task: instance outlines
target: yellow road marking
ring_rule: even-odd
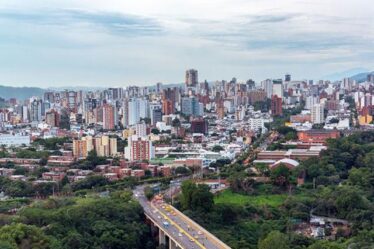
[[[200,242],[190,235],[187,231],[182,228],[175,222],[171,219],[159,209],[151,202],[151,206],[156,209],[160,212],[163,217],[164,215],[164,219],[170,221],[171,224],[175,224],[173,225],[178,228],[179,231],[183,231],[186,235],[188,237],[194,241],[197,245],[204,249],[206,249],[206,247],[200,243]]]

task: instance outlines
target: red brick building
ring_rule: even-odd
[[[321,143],[325,144],[327,139],[332,138],[330,139],[335,139],[340,137],[340,132],[337,130],[309,130],[307,131],[302,131],[298,132],[298,137],[299,141],[306,143]]]
[[[271,101],[271,113],[273,116],[277,116],[282,115],[282,98],[278,97],[277,95],[273,95]]]

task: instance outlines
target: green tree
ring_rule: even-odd
[[[215,145],[214,147],[213,145],[212,151],[217,152],[223,151],[225,149],[223,147],[219,145]]]
[[[109,180],[106,178],[102,176],[96,175],[92,175],[94,176],[89,176],[85,179],[79,181],[72,184],[72,187],[73,191],[81,190],[86,189],[91,189],[95,187],[100,187],[109,184]]]
[[[184,181],[181,186],[182,193],[180,199],[181,205],[183,210],[191,209],[191,201],[192,203],[193,194],[196,190],[197,188],[196,184],[189,180],[185,181]]]
[[[0,240],[8,246],[8,248],[41,249],[52,249],[50,239],[49,237],[45,235],[41,229],[34,226],[27,225],[18,223],[18,224],[7,225],[0,228]]]
[[[152,128],[151,130],[151,134],[152,133],[156,135],[160,134],[160,133],[159,129],[156,128]]]
[[[346,247],[342,245],[335,242],[324,241],[322,240],[323,241],[318,241],[309,246],[308,249],[345,249]]]
[[[175,169],[175,174],[180,175],[189,175],[191,174],[191,170],[186,167],[180,166]]]
[[[177,118],[176,118],[172,120],[172,126],[177,128],[178,127],[182,126],[181,125],[181,123],[179,119]]]
[[[259,241],[258,245],[258,249],[290,249],[290,243],[286,235],[278,231],[271,231],[264,239]]]
[[[180,199],[181,204],[183,209],[186,210],[191,209],[189,210],[209,211],[213,206],[214,201],[214,197],[210,190],[208,186],[204,184],[200,184],[198,185],[189,180],[183,182],[181,187],[182,191],[182,193]]]
[[[144,189],[144,194],[147,199],[150,200],[152,199],[154,195],[154,191],[153,190],[150,186],[146,186]]]
[[[290,179],[291,173],[287,166],[286,166],[282,164],[278,166],[271,170],[270,177],[273,184],[280,186],[288,186],[290,182]]]

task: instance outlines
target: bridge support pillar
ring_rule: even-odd
[[[177,247],[176,243],[172,240],[170,238],[169,243],[169,249],[177,249]]]
[[[166,238],[165,233],[161,230],[163,229],[159,229],[159,245],[165,245],[166,243]]]

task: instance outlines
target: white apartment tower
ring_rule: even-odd
[[[311,112],[311,119],[313,124],[321,124],[325,122],[324,111],[324,105],[322,104],[315,104],[312,109]]]

